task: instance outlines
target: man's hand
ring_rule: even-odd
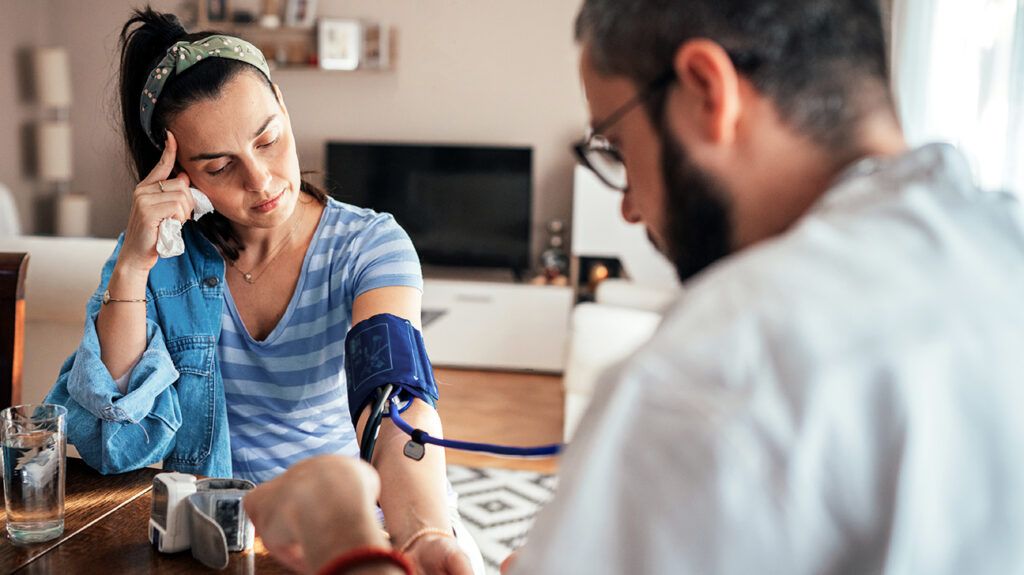
[[[461,549],[454,537],[445,537],[437,535],[430,535],[419,539],[407,552],[407,556],[416,568],[417,573],[429,575],[473,575],[473,570],[469,559]]]
[[[298,572],[315,572],[335,557],[349,550],[364,546],[390,547],[388,541],[377,525],[374,510],[380,491],[380,483],[376,471],[369,465],[357,459],[339,456],[319,456],[302,461],[277,478],[258,487],[244,498],[244,506],[266,548],[284,565]]]
[[[500,575],[509,575],[514,564],[517,558],[518,550],[511,553],[502,563],[500,567]]]

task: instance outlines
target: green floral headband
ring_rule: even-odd
[[[141,95],[141,105],[140,116],[142,127],[149,138],[158,148],[162,148],[162,143],[157,140],[152,132],[152,117],[160,94],[170,79],[205,59],[215,57],[232,59],[248,63],[256,67],[270,80],[270,71],[265,58],[259,49],[242,39],[223,35],[213,35],[193,42],[181,41],[169,48],[166,55],[150,73]]]

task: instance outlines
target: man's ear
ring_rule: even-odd
[[[741,109],[739,78],[730,58],[724,49],[717,43],[707,39],[693,39],[682,44],[677,51],[673,63],[678,80],[691,105],[690,113],[697,113],[698,136],[714,144],[729,144],[734,140]]]

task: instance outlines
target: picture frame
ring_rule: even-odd
[[[359,68],[362,60],[363,37],[364,27],[360,21],[347,19],[320,19],[318,26],[318,59],[321,68],[329,70],[355,70]]]
[[[316,0],[286,0],[285,13],[285,25],[293,27],[312,27],[316,20]]]
[[[362,34],[362,54],[360,68],[364,68],[376,70],[388,70],[391,65],[392,30],[388,25],[377,23],[364,24]]]

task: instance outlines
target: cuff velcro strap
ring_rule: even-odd
[[[192,555],[206,566],[215,569],[225,569],[229,563],[229,552],[242,551],[251,547],[254,540],[254,527],[244,510],[242,499],[256,485],[249,481],[238,479],[213,478],[196,481],[196,492],[188,497],[188,505],[190,513],[191,545]]]
[[[355,422],[378,388],[392,383],[399,392],[400,399],[407,400],[415,397],[435,407],[438,399],[438,392],[432,369],[421,333],[408,320],[389,314],[379,314],[361,322],[351,329],[345,340],[345,366],[350,414]]]

